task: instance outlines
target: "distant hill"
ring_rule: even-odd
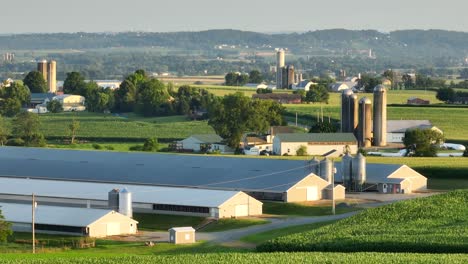
[[[25,34],[0,36],[0,50],[26,50],[49,49],[95,49],[117,47],[148,47],[155,46],[197,50],[212,50],[217,45],[221,44],[246,46],[257,49],[264,47],[282,47],[289,48],[293,53],[304,54],[314,53],[337,54],[348,54],[353,51],[371,49],[380,56],[397,57],[419,56],[438,57],[465,57],[468,53],[468,33],[439,30],[405,30],[383,33],[373,30],[359,30],[331,29],[303,33],[277,34],[270,34],[233,30],[212,30],[196,32],[153,33],[139,32],[109,33],[66,33],[44,34]]]

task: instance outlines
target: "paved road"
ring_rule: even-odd
[[[244,228],[219,232],[204,233],[202,232],[197,233],[197,239],[209,241],[217,243],[225,243],[232,242],[236,241],[245,236],[257,233],[265,232],[270,230],[282,228],[299,225],[309,224],[328,221],[341,219],[349,217],[359,212],[357,211],[343,214],[337,215],[314,217],[305,217],[283,218],[277,218],[271,219],[271,223],[268,224],[252,226]]]
[[[279,218],[270,218],[270,223],[266,224],[247,227],[239,229],[230,230],[218,232],[197,232],[196,236],[197,240],[203,240],[218,243],[229,243],[237,241],[244,236],[276,229],[299,225],[309,224],[328,221],[337,220],[349,217],[359,212],[358,211],[342,214],[325,216],[303,217]],[[142,231],[136,236],[122,236],[118,237],[119,240],[132,241],[144,241],[165,242],[169,242],[168,232],[156,232]]]

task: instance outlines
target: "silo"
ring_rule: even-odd
[[[314,175],[320,176],[320,161],[315,157],[310,161],[309,162],[309,166],[310,172],[316,174]]]
[[[352,94],[349,98],[350,102],[350,131],[348,132],[356,133],[356,131],[358,124],[358,98],[356,94]]]
[[[119,189],[112,189],[108,194],[108,207],[113,210],[116,211],[120,210],[119,209]]]
[[[283,49],[279,49],[277,52],[277,61],[276,82],[277,88],[280,89],[282,88],[283,79],[282,76],[282,72],[285,65],[285,52]]]
[[[327,182],[331,183],[332,179],[333,167],[333,163],[330,159],[326,158],[321,161],[320,162],[320,177],[327,181]]]
[[[56,80],[56,61],[53,60],[47,63],[47,82],[49,91],[47,92],[51,93],[55,93],[57,89]]]
[[[347,89],[342,92],[341,97],[341,132],[348,132],[350,129],[350,107],[351,109],[349,97],[353,94],[352,90],[348,89]]]
[[[367,148],[371,146],[371,139],[372,135],[371,126],[371,100],[365,97],[359,101],[359,122],[357,131],[357,135],[359,147],[363,148]]]
[[[123,214],[129,217],[132,217],[132,193],[130,192],[125,188],[120,192],[119,197],[119,213]]]
[[[352,175],[352,163],[353,157],[348,153],[347,153],[343,156],[341,164],[342,166],[342,180],[344,184],[347,189],[351,189]]]
[[[385,87],[383,85],[379,85],[374,88],[373,96],[374,95],[373,128],[373,146],[386,146],[386,139],[387,127],[386,129],[387,121],[387,113],[386,109],[387,105],[387,100],[386,96],[387,96]]]
[[[361,191],[363,189],[359,188],[366,182],[366,159],[361,153],[357,153],[359,154],[352,160],[352,169],[353,175],[352,175],[354,182]]]
[[[47,62],[46,60],[42,60],[42,61],[38,63],[37,70],[37,71],[41,73],[45,81],[47,82],[48,78],[47,67]]]

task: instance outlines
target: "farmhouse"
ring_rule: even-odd
[[[100,152],[33,148],[1,147],[0,152],[0,177],[9,177],[66,181],[104,183],[113,183],[106,188],[107,191],[120,185],[136,185],[170,187],[183,187],[195,190],[200,189],[242,191],[260,200],[295,201],[306,201],[311,198],[306,191],[308,187],[316,188],[320,199],[325,183],[307,169],[307,165],[303,161],[238,158],[211,156],[135,153]],[[190,198],[196,200],[205,197],[213,199],[209,194],[190,193],[185,190],[179,194],[187,192]],[[0,193],[8,192],[9,188],[0,183]],[[149,200],[151,204],[158,204],[157,200]],[[138,192],[134,190],[136,202]],[[57,190],[63,189],[57,184]]]
[[[108,194],[110,190],[126,188],[132,195],[132,208],[134,212],[179,215],[186,215],[219,218],[226,218],[258,215],[262,215],[262,203],[242,192],[237,191],[212,190],[189,188],[179,188],[121,184],[49,180],[25,179],[0,177],[0,201],[7,202],[27,202],[31,200],[31,193],[35,193],[37,201],[41,204],[80,207],[111,208]]]
[[[136,234],[138,222],[126,216],[111,210],[49,206],[41,205],[40,202],[35,210],[35,226],[36,232],[41,233],[64,234],[80,235],[92,237],[103,237],[115,235],[132,234]],[[25,204],[0,203],[0,207],[4,216],[6,221],[12,223],[12,230],[20,232],[30,232],[32,229],[31,205]]]
[[[204,152],[219,151],[222,153],[234,153],[234,150],[223,143],[223,139],[219,136],[215,134],[201,134],[197,135],[193,135],[183,140],[178,142],[177,147],[180,150],[198,152]]]
[[[343,153],[346,146],[350,147],[352,153],[357,153],[357,143],[356,139],[352,133],[288,133],[286,134],[277,134],[273,140],[273,152],[277,155],[296,155],[296,151],[302,146],[306,146],[308,155],[322,155],[329,153],[331,157],[335,157],[339,156]]]
[[[392,143],[403,143],[404,136],[406,131],[410,129],[431,129],[443,134],[443,132],[438,128],[432,125],[429,120],[387,120],[387,142]]]

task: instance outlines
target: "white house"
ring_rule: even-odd
[[[194,152],[202,152],[219,151],[222,153],[234,153],[234,149],[231,148],[222,142],[223,140],[219,135],[213,134],[200,134],[196,135],[193,135],[183,140],[178,142],[177,148],[180,150],[190,150]]]
[[[344,153],[346,146],[350,147],[351,153],[357,153],[357,141],[355,137],[352,133],[290,133],[288,134],[277,134],[273,140],[273,152],[277,155],[296,155],[296,151],[303,146],[306,147],[308,155],[323,155],[327,154],[331,157],[337,157]]]

